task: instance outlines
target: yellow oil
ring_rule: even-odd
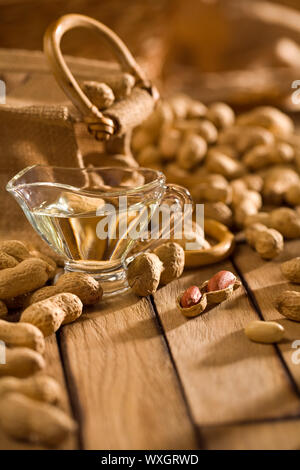
[[[98,224],[107,220],[107,215],[98,215],[104,201],[97,198],[83,198],[70,193],[60,195],[58,200],[50,204],[43,204],[28,214],[31,222],[43,238],[56,251],[69,260],[80,261],[102,262],[122,260],[129,252],[136,241],[130,237],[131,229],[140,225],[140,231],[146,227],[158,203],[157,201],[147,201],[147,205],[134,204],[121,213],[116,207],[116,216],[113,227],[110,226],[110,231],[105,233],[106,239],[100,239],[97,233]],[[124,229],[126,221],[126,231]]]

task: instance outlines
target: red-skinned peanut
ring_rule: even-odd
[[[180,303],[183,308],[188,308],[195,305],[199,303],[200,300],[202,295],[200,289],[196,286],[190,286],[190,287],[186,289],[181,298],[181,299]]]
[[[209,281],[207,287],[207,291],[209,292],[213,291],[222,290],[228,287],[233,284],[236,280],[236,276],[231,272],[229,271],[224,270],[217,272]]]

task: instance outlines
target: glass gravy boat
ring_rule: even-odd
[[[166,185],[164,176],[161,172],[144,168],[124,168],[114,167],[92,168],[65,168],[35,165],[24,169],[9,181],[6,188],[15,198],[20,205],[30,223],[38,233],[57,253],[65,258],[65,270],[89,273],[101,282],[105,295],[111,295],[127,289],[126,266],[135,255],[163,237],[163,227],[161,227],[154,241],[142,242],[145,234],[154,215],[163,202],[178,209],[178,214],[184,214],[184,204],[191,206],[192,201],[187,190],[175,185]]]

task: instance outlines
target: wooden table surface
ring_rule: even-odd
[[[63,407],[79,422],[79,433],[62,444],[64,449],[300,449],[300,365],[292,363],[292,342],[300,338],[300,324],[284,319],[273,306],[277,293],[289,288],[300,291],[300,286],[289,285],[280,273],[279,265],[284,260],[300,255],[300,240],[286,243],[284,253],[273,261],[265,262],[246,245],[239,245],[231,259],[217,265],[186,272],[180,280],[162,288],[152,297],[140,299],[131,294],[117,297],[87,310],[78,322],[63,327],[57,334],[47,338],[46,372],[60,382],[65,392]],[[43,32],[51,19],[69,11],[64,1],[42,2],[24,0],[11,6],[2,6],[1,25],[2,47],[39,48]],[[191,284],[200,284],[221,268],[236,271],[243,283],[243,288],[237,290],[231,299],[199,317],[187,320],[176,309],[175,300],[178,293]],[[277,346],[261,345],[250,342],[243,333],[244,325],[255,319],[276,320],[286,327],[286,338]],[[39,448],[10,440],[0,431],[0,449],[26,449]],[[73,39],[71,53],[79,51],[82,56],[89,52],[84,44]],[[24,22],[24,12],[28,8],[27,3],[39,5],[36,9],[31,9],[31,21]],[[78,11],[95,16],[95,8],[82,10],[83,1],[77,1]],[[101,9],[101,20],[106,22],[105,11]]]
[[[284,319],[274,307],[274,299],[278,293],[290,287],[300,291],[300,286],[290,286],[281,275],[279,265],[284,260],[300,254],[300,240],[286,243],[284,253],[274,261],[264,262],[247,245],[239,245],[231,259],[213,266],[186,272],[181,279],[159,289],[153,297],[140,299],[130,293],[101,303],[97,308],[89,309],[78,322],[63,327],[57,335],[47,338],[47,372],[61,382],[65,391],[64,407],[72,413],[79,424],[79,433],[62,445],[64,449],[285,449],[300,449],[300,365],[292,362],[292,342],[300,337],[300,324]],[[234,270],[240,277],[244,286],[235,292],[232,298],[199,317],[188,320],[176,310],[175,301],[176,295],[188,285],[199,284],[220,269]],[[278,345],[263,345],[250,342],[243,333],[244,325],[255,319],[276,320],[286,327],[286,339]],[[12,441],[0,433],[0,449],[27,449],[33,447]]]

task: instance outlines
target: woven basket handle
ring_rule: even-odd
[[[88,125],[97,122],[98,134],[99,139],[99,131],[103,140],[109,139],[116,131],[116,123],[110,118],[103,115],[82,90],[70,70],[65,61],[61,51],[61,39],[66,32],[77,27],[83,27],[97,32],[111,49],[120,64],[123,71],[132,74],[136,79],[136,84],[152,93],[151,83],[149,82],[126,46],[116,34],[103,24],[92,18],[83,15],[75,14],[68,14],[60,18],[49,26],[44,35],[44,52],[49,62],[57,81],[65,93],[83,115],[85,121]]]

